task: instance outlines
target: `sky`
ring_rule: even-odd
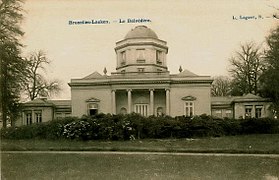
[[[26,57],[30,52],[44,50],[51,64],[46,67],[48,79],[59,79],[62,84],[63,92],[52,98],[59,99],[70,99],[70,88],[67,83],[73,78],[82,78],[96,71],[102,74],[105,66],[109,74],[116,71],[116,55],[114,50],[116,42],[123,39],[132,28],[139,25],[145,25],[155,31],[159,38],[167,42],[169,49],[167,56],[168,71],[173,74],[177,73],[180,65],[183,69],[187,69],[199,75],[208,75],[213,77],[220,75],[229,75],[228,71],[230,67],[228,59],[233,56],[235,51],[239,50],[240,45],[252,41],[263,46],[265,39],[273,28],[279,25],[279,10],[279,0],[236,0],[232,1],[224,0],[155,0],[151,1],[143,0],[58,0],[26,0],[24,4],[24,19],[21,26],[25,34],[21,40],[24,45],[23,53]],[[69,21],[83,21],[101,20],[108,20],[111,24],[95,24],[69,25]],[[152,22],[140,23],[119,23],[119,19],[126,20],[129,19],[148,19]],[[248,15],[250,19],[245,20]]]

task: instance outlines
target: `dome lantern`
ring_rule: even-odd
[[[126,35],[123,40],[116,42],[115,50],[117,58],[117,69],[116,67],[117,72],[122,74],[131,73],[142,73],[140,74],[149,73],[168,73],[166,62],[166,55],[168,52],[167,42],[160,39],[158,37],[154,31],[146,26],[140,25],[130,30]]]

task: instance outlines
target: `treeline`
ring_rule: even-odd
[[[147,117],[140,116],[139,114],[120,115],[100,114],[92,117],[88,116],[83,116],[82,118],[68,117],[61,120],[55,120],[43,123],[28,125],[29,126],[11,127],[1,130],[1,137],[5,139],[49,139],[53,140],[58,139],[93,140],[128,140],[150,138],[182,138],[205,137],[215,137],[236,135],[249,134],[266,134],[279,133],[279,120],[269,118],[255,119],[219,119],[206,115],[191,117],[180,116],[174,118],[166,116],[167,117],[157,117],[153,116]]]

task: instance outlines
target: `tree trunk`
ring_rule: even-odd
[[[6,128],[7,126],[7,64],[2,59],[1,64],[2,65],[1,69],[2,73],[1,71],[2,78],[1,76],[1,100],[2,116],[3,128]]]

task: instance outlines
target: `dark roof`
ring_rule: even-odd
[[[211,97],[211,104],[215,105],[224,104],[231,104],[235,97],[229,96],[225,96],[227,97]]]
[[[234,96],[218,97],[212,97],[211,100],[211,104],[214,105],[218,105],[235,103],[240,102],[270,102],[270,99],[266,98],[263,98],[259,96],[255,95],[248,93],[250,94],[248,94],[241,96]]]
[[[26,106],[53,106],[55,105],[47,100],[45,99],[47,98],[38,98],[36,99],[35,99],[31,101],[25,102],[23,103],[25,107]]]
[[[25,106],[38,106],[43,107],[41,106],[46,107],[58,107],[56,108],[63,107],[71,107],[71,100],[48,100],[45,98],[38,98],[31,101],[25,102],[22,104]]]
[[[259,96],[258,96],[250,93],[239,97],[236,97],[234,100],[234,102],[256,102],[254,101],[263,102],[267,102],[271,100],[267,98],[263,98]]]
[[[48,100],[48,102],[52,103],[56,106],[71,106],[71,100]]]
[[[186,69],[184,70],[177,75],[180,76],[185,76],[189,77],[198,76],[198,75]]]
[[[103,76],[99,73],[96,71],[87,76],[82,79],[97,79],[104,78],[104,76]]]

